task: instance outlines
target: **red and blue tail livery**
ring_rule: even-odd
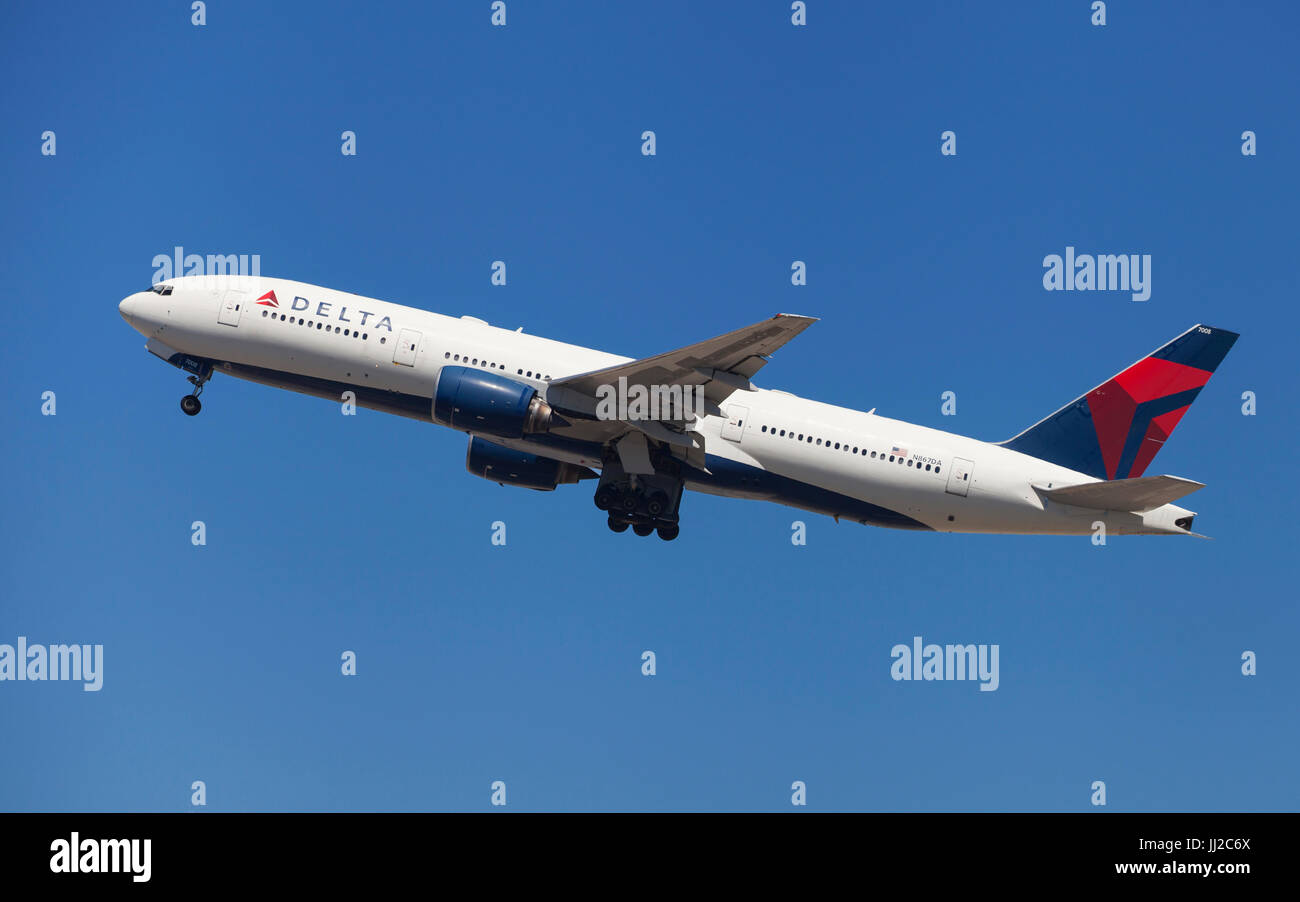
[[[1001,445],[1107,481],[1141,476],[1239,336],[1232,332],[1198,324],[1146,357],[1027,430]]]

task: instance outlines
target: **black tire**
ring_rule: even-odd
[[[654,527],[649,524],[638,523],[632,527],[635,534],[642,537],[648,536],[654,531]]]
[[[201,403],[198,397],[194,395],[187,395],[181,399],[181,408],[184,413],[189,416],[195,416],[201,411]]]
[[[651,517],[659,517],[668,506],[668,496],[662,492],[655,492],[649,498],[647,505],[647,511]]]
[[[615,492],[606,487],[597,490],[594,496],[594,502],[596,507],[603,511],[608,511],[615,507],[617,503],[617,496]]]
[[[616,533],[621,533],[626,531],[630,525],[627,521],[611,517],[607,519],[607,524],[610,530]]]
[[[661,539],[665,541],[673,541],[679,534],[680,529],[678,525],[673,524],[658,527],[658,534]]]
[[[620,505],[625,512],[630,513],[635,511],[639,502],[639,498],[637,494],[629,491],[621,500]]]

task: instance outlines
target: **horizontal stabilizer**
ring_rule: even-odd
[[[1041,486],[1033,486],[1044,498],[1059,503],[1094,509],[1118,511],[1146,512],[1170,503],[1203,487],[1203,483],[1168,475],[1102,481],[1051,489]]]

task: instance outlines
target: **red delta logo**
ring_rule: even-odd
[[[1086,395],[1103,460],[1107,479],[1135,478],[1141,476],[1210,377],[1213,371],[1150,355]]]
[[[279,305],[274,290],[270,290],[256,301],[257,304],[274,308],[278,308]]]

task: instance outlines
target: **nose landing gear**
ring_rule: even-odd
[[[180,404],[182,411],[188,416],[195,416],[201,411],[202,407],[199,397],[202,393],[204,386],[210,379],[212,375],[212,365],[208,362],[195,374],[188,377],[188,381],[195,386],[194,392],[182,398]]]

